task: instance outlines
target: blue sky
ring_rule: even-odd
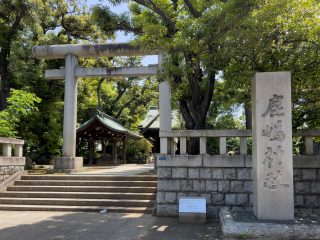
[[[123,4],[116,6],[111,5],[107,0],[87,0],[88,7],[96,4],[100,4],[109,6],[111,8],[113,12],[117,13],[128,12],[129,10],[127,4]],[[116,35],[116,39],[114,40],[110,40],[110,42],[128,42],[133,39],[133,35],[126,35],[122,32],[118,31]],[[158,63],[158,59],[157,56],[147,56],[143,58],[142,64],[145,65],[152,64],[156,64]]]

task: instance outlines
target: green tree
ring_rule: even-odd
[[[156,49],[166,54],[164,69],[161,78],[170,80],[174,95],[174,99],[179,102],[180,111],[185,121],[187,129],[202,129],[206,128],[206,117],[211,102],[215,87],[216,75],[222,68],[220,55],[223,45],[223,40],[232,27],[238,24],[240,20],[246,17],[254,5],[255,1],[220,1],[214,0],[208,1],[192,0],[177,1],[163,0],[159,1],[131,0],[130,5],[131,17],[112,13],[109,8],[105,7],[97,6],[93,9],[93,16],[100,28],[107,33],[117,30],[122,30],[128,32],[134,32],[137,36],[137,43],[148,49]],[[197,147],[195,142],[191,146],[191,152],[197,152]],[[108,1],[117,4],[127,1],[116,0]]]
[[[251,101],[250,84],[255,72],[276,71],[292,71],[293,125],[294,128],[305,127],[319,127],[320,124],[318,116],[320,112],[318,96],[320,95],[318,80],[320,72],[320,60],[319,56],[320,46],[318,37],[320,33],[320,22],[319,15],[320,5],[319,1],[309,0],[273,0],[271,1],[261,1],[259,8],[255,10],[237,27],[233,28],[225,42],[224,51],[226,66],[224,70],[224,78],[226,82],[224,91],[233,97],[230,99],[235,103],[244,103],[245,105],[247,120],[247,128],[251,128],[250,115],[251,117],[250,107]]]
[[[46,1],[32,0],[20,1],[22,0],[5,0],[0,2],[0,46],[2,50],[0,58],[1,87],[0,98],[0,109],[6,109],[8,93],[11,88],[22,89],[30,93],[34,93],[43,100],[38,105],[39,111],[23,117],[23,124],[20,124],[16,130],[18,135],[26,140],[27,157],[31,151],[35,161],[38,158],[49,159],[53,156],[59,154],[62,142],[63,90],[63,83],[56,81],[49,81],[43,78],[44,69],[58,68],[64,65],[63,60],[41,61],[33,58],[32,53],[32,47],[35,45],[44,45],[74,43],[82,41],[89,41],[94,42],[104,38],[92,22],[87,7],[79,0],[68,1],[60,0],[50,0]]]
[[[12,89],[10,96],[7,100],[8,102],[8,107],[4,110],[0,112],[0,136],[5,137],[17,137],[18,131],[17,133],[18,126],[22,118],[27,116],[38,110],[36,104],[41,102],[41,99],[34,94],[26,92],[22,90],[18,90]]]
[[[79,114],[78,118],[81,123],[86,121],[95,114],[97,109],[119,120],[123,125],[132,130],[137,130],[141,122],[144,118],[149,107],[153,104],[157,103],[158,93],[158,84],[155,77],[140,78],[136,77],[124,77],[120,78],[104,77],[99,79],[95,78],[80,81],[79,88]],[[94,60],[91,59],[89,63],[85,61],[83,65],[90,67],[106,67],[125,66],[123,67],[137,66],[141,66],[141,58],[133,57],[129,57],[127,58],[115,58],[111,61],[106,60],[102,61],[102,59]]]

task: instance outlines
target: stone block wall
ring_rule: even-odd
[[[232,156],[222,155],[215,155],[211,156],[207,155],[191,156],[186,155],[184,156],[166,156],[166,160],[158,160],[158,182],[157,205],[157,212],[158,216],[178,216],[178,205],[179,197],[187,196],[188,197],[205,197],[207,201],[207,215],[213,217],[218,215],[218,211],[220,207],[240,208],[247,209],[252,207],[252,175],[251,171],[252,161],[251,156],[245,155]],[[312,211],[320,211],[320,158],[306,158],[305,155],[303,159],[299,158],[294,159],[295,209],[298,211],[305,209]],[[302,159],[305,164],[301,164]]]
[[[23,157],[0,157],[0,183],[2,182],[13,174],[20,171],[24,171],[25,165],[25,158]]]

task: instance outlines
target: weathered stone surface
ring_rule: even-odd
[[[188,197],[188,193],[186,192],[177,192],[177,199],[179,202],[179,198],[184,197]]]
[[[306,181],[302,182],[296,182],[295,185],[295,192],[298,193],[310,193],[310,182],[305,182]]]
[[[295,155],[293,158],[293,166],[296,168],[312,169],[313,168],[320,168],[320,156],[318,155]]]
[[[314,182],[312,182],[311,185],[311,193],[316,193],[320,194],[320,182],[318,181]]]
[[[301,169],[294,169],[293,173],[294,175],[294,181],[297,181],[302,179]]]
[[[158,191],[166,191],[167,189],[167,180],[162,180],[158,179],[157,188]]]
[[[308,239],[312,240],[320,239],[320,227],[316,224],[301,224],[297,223],[277,222],[250,222],[242,221],[234,221],[232,212],[226,208],[221,208],[219,214],[223,238],[228,240],[241,238],[245,239],[260,240],[272,239],[276,240],[289,239],[296,239],[301,240]],[[237,212],[237,215],[241,214],[241,212]],[[240,219],[245,217],[240,217]]]
[[[295,206],[302,206],[304,204],[304,200],[303,195],[295,195]]]
[[[186,196],[191,197],[200,197],[200,192],[188,192],[188,195]]]
[[[250,197],[250,204],[253,204],[253,194],[250,194],[249,199]]]
[[[243,182],[241,181],[231,181],[231,192],[243,192]]]
[[[246,194],[237,194],[237,198],[236,196],[237,200],[235,201],[237,201],[237,205],[247,205],[248,203],[248,195]]]
[[[257,73],[252,82],[253,138],[253,168],[254,206],[253,211],[258,219],[271,220],[294,220],[293,166],[292,147],[291,85],[291,76],[290,72],[269,72],[267,73]]]
[[[206,203],[207,205],[211,205],[211,194],[209,193],[202,193],[201,192],[200,197],[204,197],[206,199]]]
[[[193,184],[192,180],[181,180],[180,185],[181,183],[181,191],[191,191],[193,190],[193,186],[192,182]]]
[[[206,180],[206,191],[208,192],[217,191],[218,187],[218,182],[215,180]]]
[[[181,184],[180,180],[172,180],[168,182],[168,189],[166,190],[173,191],[179,191],[181,188]]]
[[[248,192],[247,193],[249,192],[252,193],[253,191],[253,182],[251,181],[244,181],[244,192]]]
[[[82,168],[83,166],[83,158],[81,157],[56,157],[54,160],[54,168],[57,170],[67,170],[65,171],[72,170],[78,170]],[[70,136],[69,136],[70,138],[72,137]]]
[[[237,201],[236,203],[236,194],[225,194],[225,205],[228,206],[232,205],[236,205]]]
[[[200,155],[167,155],[166,158],[166,160],[159,160],[157,161],[158,167],[202,167],[202,156]]]
[[[218,181],[218,191],[221,192],[229,192],[230,190],[230,181]]]
[[[206,167],[245,167],[245,161],[246,155],[233,155],[235,156],[227,155],[207,155],[203,156],[203,166]]]
[[[212,171],[212,179],[223,179],[223,168],[212,168],[211,173]]]
[[[317,169],[317,180],[320,180],[320,169]]]
[[[212,177],[211,173],[211,169],[209,168],[201,168],[200,171],[200,178],[203,179],[211,179]]]
[[[165,195],[165,202],[168,203],[177,203],[177,193],[175,192],[166,192]]]
[[[232,168],[227,168],[225,169],[224,170],[224,179],[229,180],[229,179],[231,180],[236,179],[236,169]]]
[[[165,203],[165,192],[159,191],[157,193],[157,204],[161,204]]]
[[[305,180],[316,180],[316,169],[303,169],[301,170],[302,174],[302,179]]]
[[[320,203],[319,202],[319,197],[316,195],[305,195],[304,197],[305,201],[305,205],[309,207],[319,207]]]
[[[0,166],[24,166],[26,161],[25,157],[6,157],[0,156]]]
[[[187,177],[187,168],[172,168],[172,178],[181,178],[186,179]]]
[[[188,178],[191,179],[199,179],[200,177],[200,169],[198,168],[189,168],[188,171]]]
[[[172,205],[168,204],[158,204],[157,207],[157,216],[178,216],[178,205],[176,204]]]
[[[246,168],[240,168],[238,169],[237,170],[237,178],[240,180],[250,180],[250,169]]]
[[[178,180],[158,180],[158,190],[161,191],[180,191],[180,181]]]
[[[193,191],[201,192],[205,191],[205,180],[193,180]]]
[[[172,174],[171,168],[158,168],[158,178],[171,178],[171,172]]]
[[[220,193],[213,193],[211,194],[212,198],[212,204],[215,205],[223,205],[224,203],[224,194]]]

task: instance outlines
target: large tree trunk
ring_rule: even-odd
[[[7,46],[3,48],[2,47],[0,54],[0,78],[1,76],[0,83],[1,81],[0,90],[0,111],[4,110],[5,109],[7,105],[7,100],[5,100],[9,97],[11,84],[11,75],[8,68],[9,68],[9,64],[8,59],[10,50],[8,46]]]
[[[186,99],[180,99],[179,104],[180,112],[185,122],[186,129],[191,130],[202,130],[206,128],[206,118],[207,114],[213,95],[215,83],[215,74],[214,70],[206,69],[207,76],[203,72],[203,68],[201,65],[200,56],[195,54],[189,53],[184,53],[185,62],[190,70],[191,68],[191,73],[187,75],[187,79],[189,84],[190,97]],[[199,154],[199,138],[191,138],[188,144],[188,150],[187,150],[189,154]],[[181,76],[175,76],[173,83],[175,89],[182,82]],[[178,67],[179,67],[180,63],[174,54],[172,57],[172,63]],[[204,83],[206,80],[206,88],[202,89],[200,85]]]
[[[252,129],[252,113],[251,108],[249,104],[249,103],[246,102],[244,106],[245,112],[246,130],[247,129]]]

